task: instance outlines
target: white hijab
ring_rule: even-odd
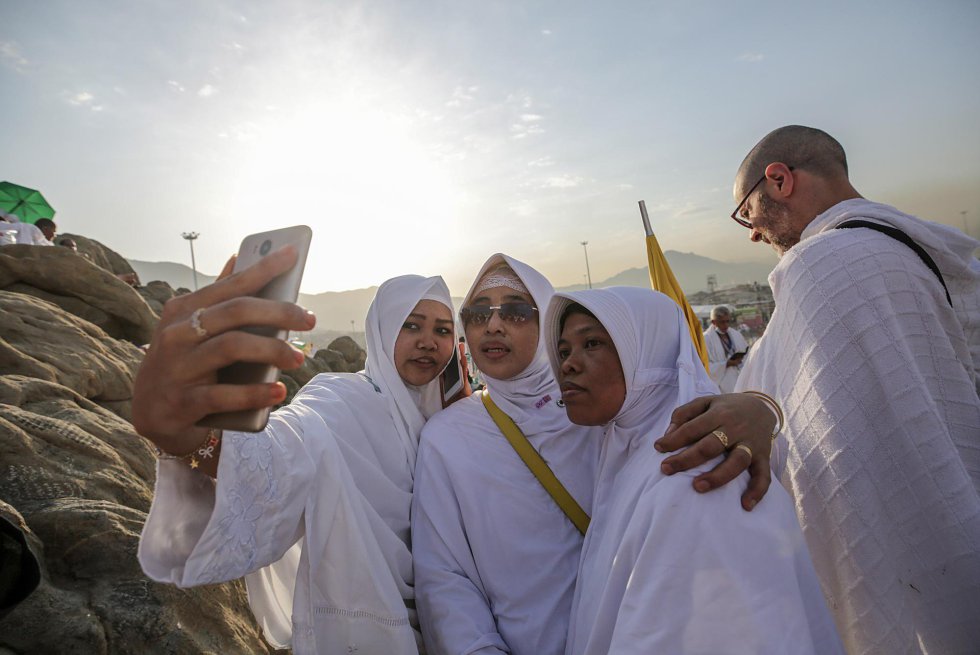
[[[620,441],[624,435],[631,450],[639,445],[639,437],[647,436],[654,439],[662,435],[668,425],[671,413],[678,406],[703,395],[717,393],[717,387],[709,377],[690,338],[687,323],[677,303],[661,293],[637,287],[614,287],[567,293],[557,293],[551,302],[544,322],[548,353],[556,378],[560,367],[557,357],[557,342],[560,336],[560,321],[562,314],[569,305],[577,302],[593,313],[610,335],[616,347],[624,372],[626,387],[626,398],[620,410],[608,426],[607,441]]]
[[[543,329],[544,312],[554,293],[554,288],[544,276],[529,265],[504,254],[498,253],[491,256],[483,266],[462,303],[463,307],[469,305],[480,282],[489,271],[505,264],[515,272],[527,288],[539,311],[537,315],[539,328],[538,342],[534,358],[524,370],[508,380],[498,380],[484,374],[487,388],[496,405],[518,424],[526,436],[569,427],[564,410],[555,404],[560,397],[554,376],[549,365]],[[541,403],[549,395],[551,400],[543,402],[552,406],[551,410],[545,410]]]
[[[406,275],[390,279],[381,285],[368,311],[365,323],[367,358],[364,372],[380,389],[386,400],[408,460],[414,466],[420,432],[428,417],[441,408],[438,377],[422,387],[412,387],[403,381],[394,365],[394,348],[396,339],[405,320],[419,302],[424,299],[434,300],[448,307],[452,316],[452,304],[449,289],[441,277],[424,277],[416,275]]]
[[[410,556],[404,540],[409,528],[408,507],[419,437],[427,416],[441,408],[438,377],[420,389],[404,383],[394,365],[394,345],[403,323],[421,299],[437,300],[453,311],[449,291],[442,278],[407,275],[386,280],[379,288],[366,316],[365,329],[368,357],[364,373],[379,388],[390,413],[407,465],[396,464],[397,454],[374,447],[376,443],[387,443],[387,435],[374,441],[363,432],[370,425],[378,426],[377,417],[364,415],[377,410],[375,404],[365,404],[353,393],[345,401],[352,410],[350,416],[319,416],[320,405],[315,401],[298,416],[311,434],[335,430],[333,440],[324,435],[322,441],[335,444],[324,459],[330,468],[317,479],[319,491],[313,495],[331,498],[326,508],[339,504],[347,511],[347,529],[332,533],[333,523],[321,524],[314,514],[307,514],[306,542],[318,545],[308,554],[314,577],[321,575],[318,561],[326,558],[323,550],[332,549],[334,556],[347,562],[346,571],[325,565],[323,576],[335,583],[329,591],[332,603],[347,609],[370,607],[380,613],[393,598],[398,599],[412,583]],[[281,559],[246,576],[249,603],[267,638],[278,647],[287,647],[293,638],[292,613],[303,542],[297,542]],[[375,516],[391,522],[387,529],[357,513],[355,499],[349,498],[354,485]],[[332,379],[325,383],[316,378],[303,389],[310,391],[324,383],[343,395],[342,380]],[[376,572],[377,578],[352,585],[348,580],[364,569]],[[396,592],[384,578],[384,570],[391,570]],[[374,533],[380,534],[376,546],[364,547]],[[301,412],[295,403],[280,412]],[[340,511],[320,508],[319,512]]]

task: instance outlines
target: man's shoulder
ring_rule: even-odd
[[[859,284],[865,279],[892,272],[906,273],[922,263],[915,252],[901,241],[871,229],[830,229],[801,242],[788,251],[776,268],[791,279],[805,274],[808,283],[817,286],[833,285],[837,289],[841,283]]]

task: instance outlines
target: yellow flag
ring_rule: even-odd
[[[639,205],[646,233],[646,243],[649,273],[652,288],[670,297],[680,306],[686,317],[688,324],[691,338],[706,369],[708,369],[708,362],[707,349],[700,321],[689,304],[667,261],[659,244],[652,230],[644,201],[640,200]]]

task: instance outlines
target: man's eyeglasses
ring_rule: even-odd
[[[753,224],[739,216],[740,211],[754,191],[764,182],[767,176],[766,176],[765,172],[760,179],[752,186],[739,203],[736,208],[731,214],[731,218],[744,227],[751,229]],[[790,166],[788,170],[793,171],[794,167]]]
[[[508,302],[498,306],[484,305],[472,305],[461,310],[460,315],[464,326],[474,325],[478,326],[488,323],[494,311],[497,311],[501,320],[514,323],[521,323],[533,318],[538,309],[529,303],[525,302]]]

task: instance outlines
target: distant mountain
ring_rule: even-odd
[[[716,275],[718,288],[757,281],[765,285],[772,265],[757,263],[727,263],[690,253],[666,251],[665,255],[684,292],[689,295],[707,288],[707,275]],[[377,286],[363,289],[315,294],[300,294],[299,303],[317,315],[317,332],[328,331],[346,334],[363,333],[363,325],[367,310],[377,291]],[[164,280],[174,288],[182,287],[193,289],[193,271],[185,265],[169,262],[145,262],[128,260],[143,281]],[[592,282],[594,287],[621,286],[648,287],[649,279],[646,267],[625,270],[605,280]],[[198,273],[198,285],[203,286],[214,281],[215,277]],[[585,284],[558,287],[560,291],[582,290]],[[452,298],[457,307],[463,298]]]
[[[194,290],[194,274],[192,269],[186,265],[170,262],[146,262],[134,260],[128,260],[142,282],[158,280],[167,282],[172,288],[176,289],[181,287]],[[197,272],[198,286],[205,286],[215,281],[216,277]]]
[[[735,263],[723,262],[691,253],[685,253],[667,250],[665,256],[684,293],[688,295],[707,289],[707,275],[715,275],[717,287],[722,288],[739,284],[757,282],[768,285],[768,276],[773,266],[769,264],[751,262]],[[605,280],[592,282],[594,287],[624,286],[648,287],[650,283],[647,267],[639,267],[625,270]],[[572,291],[587,288],[582,284],[557,288],[561,291]]]

